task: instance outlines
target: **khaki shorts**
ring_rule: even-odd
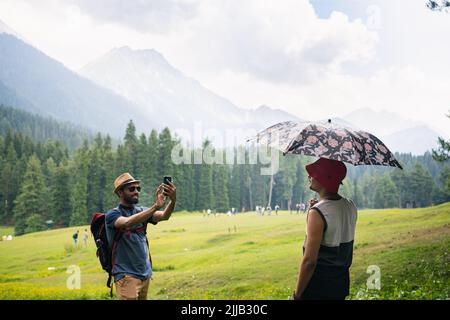
[[[143,281],[137,278],[127,275],[125,277],[116,282],[115,281],[117,295],[119,300],[146,300],[149,286],[150,278],[143,280]]]

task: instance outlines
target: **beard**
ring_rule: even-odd
[[[140,201],[139,200],[138,196],[132,196],[124,195],[124,201],[129,204],[136,204]]]

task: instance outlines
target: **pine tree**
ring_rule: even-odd
[[[135,178],[141,180],[141,185],[142,193],[141,191],[140,201],[143,203],[149,203],[154,197],[154,189],[151,189],[150,182],[150,177],[151,171],[149,167],[148,148],[148,144],[147,137],[142,133],[139,138],[137,151],[135,160],[136,164]]]
[[[103,191],[105,187],[105,174],[103,165],[102,161],[103,139],[99,133],[96,137],[94,142],[88,152],[86,156],[88,157],[87,168],[88,171],[87,176],[89,178],[87,182],[87,195],[89,195],[87,198],[87,210],[88,214],[87,219],[95,212],[104,212],[104,206]]]
[[[391,178],[395,183],[399,193],[399,200],[398,207],[404,207],[408,203],[412,203],[414,199],[414,194],[409,190],[411,185],[411,175],[406,168],[403,170],[395,170],[391,172]]]
[[[114,181],[117,176],[115,168],[115,159],[114,155],[112,151],[112,144],[111,139],[109,135],[107,135],[103,143],[102,160],[105,176],[105,180],[103,188],[104,210],[106,212],[110,209],[116,206],[118,201],[117,196],[113,193],[114,185]]]
[[[296,204],[298,204],[302,202],[306,203],[306,198],[305,200],[306,194],[305,190],[306,182],[306,175],[305,170],[302,163],[299,159],[296,163],[296,167],[295,182],[293,188],[293,206],[294,208]]]
[[[433,190],[435,184],[431,176],[427,170],[425,170],[423,166],[419,163],[417,163],[411,175],[410,184],[411,192],[414,196],[415,206],[419,207],[423,207],[431,205],[432,190]]]
[[[185,210],[192,211],[194,207],[194,188],[192,175],[193,171],[192,164],[182,164],[177,168],[176,181],[174,179],[174,182],[177,187],[177,209],[181,210]]]
[[[238,211],[240,211],[242,207],[242,202],[241,179],[241,172],[240,167],[241,165],[236,164],[234,165],[233,165],[230,171],[230,175],[228,181],[228,191],[229,195],[230,207],[234,207]]]
[[[127,166],[129,170],[128,170],[132,175],[136,175],[137,163],[136,159],[138,147],[139,143],[136,134],[136,128],[132,120],[130,120],[127,127],[125,136],[124,140],[125,156],[126,161],[128,164]]]
[[[70,225],[74,226],[87,224],[89,215],[87,204],[88,190],[88,149],[85,144],[81,149],[77,150],[74,156],[71,170],[73,174],[72,177],[72,181],[71,202],[72,212],[70,220]]]
[[[4,195],[2,190],[0,188],[0,224],[2,224],[4,220],[5,211],[4,204],[5,203],[4,199]],[[1,167],[2,168],[4,168],[5,164],[5,162],[3,158],[3,154],[2,137],[0,137],[0,177],[1,179],[2,171]]]
[[[174,176],[175,171],[175,167],[172,161],[171,156],[172,150],[176,143],[172,139],[172,137],[169,129],[165,128],[159,135],[157,152],[158,156],[158,177],[161,182],[164,175],[169,175]]]
[[[292,210],[296,204],[292,205],[293,192],[293,189],[295,181],[296,171],[296,167],[294,159],[291,157],[281,158],[285,161],[282,161],[283,169],[283,182],[284,188],[282,196],[285,201],[286,201],[288,210]],[[277,204],[273,202],[270,204],[272,208]]]
[[[214,193],[214,197],[215,207],[218,212],[227,212],[230,208],[229,198],[228,193],[228,169],[227,165],[215,165],[213,168],[214,184],[213,182]]]
[[[53,199],[54,195],[52,191],[55,189],[55,177],[57,169],[55,162],[52,157],[48,158],[43,166],[43,172],[45,179],[45,183],[49,192],[45,196],[45,200],[48,205],[48,212],[44,216],[44,220],[52,220],[55,212],[55,208],[53,206]]]
[[[117,148],[115,160],[115,175],[116,177],[125,172],[130,172],[128,173],[133,174],[133,166],[128,159],[129,157],[125,146],[119,144]]]
[[[2,206],[3,210],[3,223],[10,225],[13,221],[13,215],[15,203],[14,202],[19,193],[20,187],[26,168],[28,160],[24,158],[18,158],[13,144],[14,144],[12,136],[6,151],[6,156],[3,162],[4,166],[0,168],[1,178],[0,190],[3,200]],[[5,138],[5,142],[9,141]]]
[[[374,208],[374,187],[376,182],[373,176],[368,173],[369,172],[365,172],[361,179],[361,185],[362,197],[362,203],[361,207],[364,208]]]
[[[398,192],[397,188],[392,180],[389,175],[390,174],[386,174],[379,178],[376,184],[375,190],[374,201],[374,208],[390,208],[398,206]]]
[[[149,196],[153,196],[154,192],[161,182],[161,179],[159,173],[158,158],[159,160],[158,153],[158,135],[157,131],[153,129],[150,134],[148,138],[147,156],[148,166],[149,185],[145,187],[148,192]]]
[[[255,210],[256,205],[254,196],[253,191],[254,185],[252,177],[252,173],[254,169],[255,165],[239,165],[240,186],[241,198],[241,203],[240,210],[250,211]],[[248,150],[245,150],[245,158],[249,159],[248,158],[248,154],[249,154]]]
[[[362,203],[362,199],[361,188],[360,188],[358,179],[354,178],[353,181],[353,187],[352,200],[356,206],[357,207],[359,207]]]
[[[42,215],[34,213],[35,214],[31,214],[26,220],[26,224],[25,222],[26,227],[24,233],[30,233],[35,232],[42,231],[47,229],[47,225],[46,225],[42,216]]]
[[[70,216],[72,211],[71,204],[70,175],[67,161],[64,160],[56,169],[53,180],[53,183],[50,187],[50,193],[52,196],[52,200],[51,202],[53,210],[53,214],[52,219],[56,227],[65,227],[69,226],[70,220]]]
[[[27,220],[30,216],[34,215],[33,220],[32,218],[33,225],[42,225],[38,222],[40,221],[44,224],[44,217],[48,210],[46,196],[48,192],[45,183],[45,179],[42,173],[41,164],[36,155],[33,155],[30,159],[27,165],[27,169],[20,190],[19,194],[15,201],[14,215],[15,223],[15,234],[19,235],[32,231],[38,231],[36,230],[31,230],[32,226],[28,229]]]
[[[215,206],[213,195],[213,173],[212,166],[204,163],[200,164],[196,164],[196,183],[197,181],[196,190],[196,197],[195,208],[198,210],[205,210],[210,209],[212,210]],[[211,143],[208,139],[203,142],[202,149],[204,150],[209,147],[210,147]]]

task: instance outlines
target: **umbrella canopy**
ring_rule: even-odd
[[[331,159],[349,163],[356,165],[378,165],[398,167],[402,170],[402,167],[382,141],[370,133],[347,127],[337,125],[328,120],[328,122],[299,122],[287,121],[276,124],[258,133],[252,140],[256,139],[258,143],[266,144],[283,152],[283,155],[290,154],[299,154]]]

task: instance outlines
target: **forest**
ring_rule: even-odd
[[[71,127],[67,124],[1,106],[0,111],[2,116],[0,123],[0,224],[14,226],[16,235],[47,229],[88,224],[93,212],[105,212],[118,205],[118,198],[113,192],[113,181],[121,173],[128,172],[141,181],[142,190],[140,200],[142,206],[152,205],[154,194],[164,175],[171,175],[177,187],[177,210],[194,211],[210,210],[215,213],[226,213],[234,208],[236,212],[254,211],[256,206],[279,206],[283,210],[296,210],[296,204],[307,201],[315,195],[310,191],[304,166],[316,159],[297,155],[280,156],[279,170],[273,177],[261,174],[262,164],[238,164],[238,160],[229,165],[224,159],[223,164],[191,163],[175,164],[172,160],[172,149],[181,142],[167,127],[161,131],[152,130],[148,133],[138,133],[133,121],[129,122],[122,141],[114,143],[110,136],[100,133],[94,134]],[[375,166],[354,166],[347,164],[348,173],[340,192],[343,196],[351,198],[359,208],[425,207],[450,201],[450,167],[449,162],[436,162],[428,151],[425,155],[395,154],[404,169]],[[190,154],[208,149],[220,157],[225,156],[224,150],[215,149],[206,138],[200,150],[191,150]],[[248,160],[252,146],[240,146],[234,150],[236,156],[243,153]]]

